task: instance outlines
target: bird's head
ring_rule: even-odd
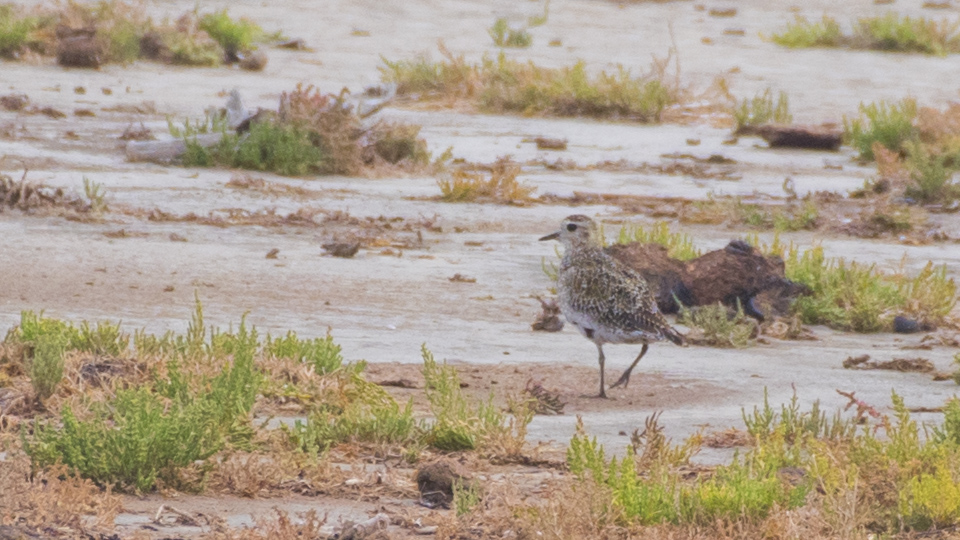
[[[586,216],[577,214],[569,216],[562,221],[559,230],[551,234],[545,236],[539,239],[540,241],[551,240],[557,240],[561,242],[565,248],[572,248],[592,246],[598,247],[602,246],[599,229],[596,223],[590,218]]]

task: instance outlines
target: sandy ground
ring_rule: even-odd
[[[596,348],[570,329],[552,335],[529,330],[549,283],[540,266],[555,255],[553,246],[535,241],[569,213],[586,213],[613,224],[628,220],[650,223],[606,207],[451,205],[427,200],[438,193],[434,178],[256,177],[311,190],[301,197],[272,196],[226,188],[233,172],[126,162],[118,136],[130,122],[142,122],[157,133],[166,133],[166,118],[200,117],[204,108],[224,103],[223,91],[238,87],[249,106],[273,108],[280,93],[303,81],[329,91],[377,83],[380,55],[399,60],[425,52],[437,57],[436,40],[473,60],[497,53],[485,31],[497,15],[519,22],[543,9],[536,2],[415,0],[402,2],[285,0],[281,2],[231,2],[231,14],[250,16],[267,29],[306,39],[314,52],[271,51],[266,71],[252,74],[232,69],[185,69],[146,63],[89,70],[66,70],[54,65],[0,62],[0,92],[26,93],[36,105],[95,111],[96,117],[55,120],[0,111],[0,170],[17,177],[26,166],[30,179],[80,191],[83,176],[104,184],[113,209],[205,213],[227,209],[294,211],[307,207],[365,217],[401,218],[410,230],[387,234],[384,247],[402,242],[404,247],[366,249],[351,260],[324,256],[319,244],[342,235],[337,227],[215,227],[192,223],[154,222],[112,211],[101,224],[0,213],[0,328],[10,328],[25,308],[75,320],[121,319],[128,328],[184,331],[197,293],[210,323],[225,326],[244,315],[262,331],[323,335],[330,327],[349,360],[369,360],[373,376],[412,372],[423,342],[441,359],[476,367],[477,389],[521,388],[531,377],[558,391],[568,404],[563,416],[537,417],[530,426],[530,440],[567,442],[579,414],[590,432],[614,451],[656,409],[671,438],[740,424],[741,409],[761,403],[766,388],[774,405],[787,401],[795,391],[804,405],[818,399],[830,410],[846,403],[834,390],[854,391],[869,403],[888,404],[891,389],[904,396],[909,406],[937,406],[957,391],[953,382],[932,382],[927,375],[842,370],[846,356],[868,353],[878,359],[923,356],[948,371],[955,349],[902,350],[921,338],[885,334],[862,336],[815,328],[816,342],[772,342],[742,351],[656,345],[638,368],[628,389],[614,390],[611,402],[578,398],[596,389]],[[557,67],[582,59],[594,70],[621,64],[638,74],[674,43],[679,55],[682,81],[701,91],[722,75],[738,97],[769,87],[789,92],[794,117],[801,122],[839,121],[863,102],[912,96],[927,105],[940,106],[957,97],[960,79],[954,58],[832,50],[784,50],[762,39],[799,13],[816,18],[826,12],[842,21],[890,9],[865,0],[802,3],[756,1],[620,5],[596,0],[554,0],[547,25],[533,29],[534,45],[528,50],[507,50],[507,55]],[[657,163],[663,153],[721,154],[736,161],[737,181],[597,171],[559,172],[530,167],[521,177],[542,192],[569,195],[575,191],[702,198],[712,193],[782,195],[783,178],[792,177],[800,194],[818,190],[844,191],[860,186],[873,170],[856,165],[851,154],[768,150],[749,138],[725,147],[728,131],[704,124],[647,126],[579,120],[488,116],[453,111],[386,109],[381,117],[419,124],[433,153],[451,147],[455,157],[486,163],[508,154],[519,160],[564,158],[586,165],[606,160]],[[822,241],[827,253],[896,269],[905,254],[907,269],[918,269],[929,259],[960,271],[960,251],[951,244],[917,246],[804,234],[787,235],[803,246]],[[713,227],[674,227],[692,234],[700,248],[713,249],[746,232]],[[619,346],[607,349],[609,373],[616,375],[636,355],[635,347]],[[540,135],[567,138],[571,146],[563,153],[539,151],[524,139]],[[173,16],[194,7],[193,1],[146,2],[156,17]],[[739,9],[735,18],[712,18],[695,6],[727,7]],[[893,7],[906,13],[956,17],[956,10],[931,12],[898,3]],[[960,237],[958,222],[936,216],[949,236]],[[146,103],[156,111],[141,114],[122,108]],[[448,280],[457,273],[477,279],[474,284]],[[726,453],[704,451],[706,462],[723,459]],[[122,229],[131,235],[124,239],[104,235]],[[744,29],[744,36],[723,34],[728,29]],[[264,258],[271,249],[279,249],[278,259]],[[206,2],[204,10],[228,5]],[[171,241],[172,232],[188,241]],[[557,37],[562,47],[546,45]]]

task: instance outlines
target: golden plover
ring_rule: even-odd
[[[566,249],[559,268],[557,287],[561,311],[567,320],[598,347],[601,386],[597,397],[605,398],[604,371],[605,358],[602,347],[605,343],[642,343],[642,349],[634,361],[611,387],[627,386],[631,372],[648,350],[649,343],[667,339],[678,345],[683,345],[683,338],[664,318],[647,283],[641,275],[603,252],[599,229],[595,222],[587,216],[571,215],[562,221],[560,230],[539,239],[542,240],[559,240]]]

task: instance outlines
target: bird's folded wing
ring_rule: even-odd
[[[573,309],[589,316],[600,324],[626,332],[637,331],[660,333],[668,324],[659,310],[649,286],[639,274],[618,264],[606,264],[601,266],[570,267],[561,277],[565,286],[571,292],[569,302]]]

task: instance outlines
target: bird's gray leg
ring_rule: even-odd
[[[640,353],[634,361],[621,376],[610,388],[615,388],[622,385],[626,388],[628,384],[631,373],[634,368],[639,362],[648,350],[649,346],[648,344],[644,343]]]
[[[605,357],[602,348],[602,344],[598,343],[597,342],[597,346],[599,354],[598,359],[600,374],[600,389],[598,394],[594,396],[583,396],[588,397],[607,398],[605,391],[604,369],[605,361]]]

